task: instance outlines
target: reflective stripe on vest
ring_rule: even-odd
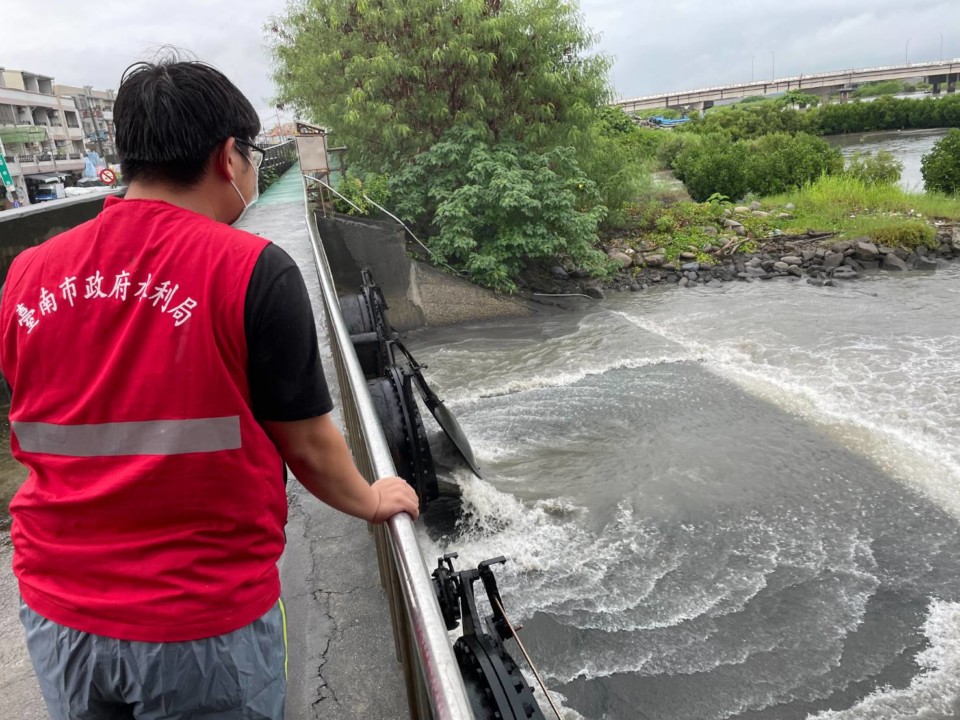
[[[140,455],[178,455],[239,449],[241,445],[240,417],[228,417],[182,420],[170,420],[73,425],[61,425],[48,423],[13,421],[12,428],[23,451],[73,457],[98,457]]]

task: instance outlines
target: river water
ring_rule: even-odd
[[[414,334],[409,343],[474,443],[485,480],[458,473],[466,511],[455,535],[422,532],[423,551],[430,562],[442,552],[459,551],[461,568],[503,553],[510,560],[500,574],[505,604],[569,718],[691,720],[960,718],[960,356],[960,264],[931,275],[877,275],[829,289],[785,281],[625,293],[549,317]]]
[[[875,154],[879,150],[885,150],[893,154],[904,166],[899,184],[906,190],[914,192],[924,192],[924,183],[921,171],[921,161],[923,156],[931,151],[935,143],[949,132],[945,129],[928,130],[889,131],[832,136],[824,138],[833,146],[840,147],[846,158],[858,150]]]

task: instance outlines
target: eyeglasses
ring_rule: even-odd
[[[239,138],[234,138],[236,143],[237,144],[249,148],[250,152],[250,158],[249,158],[255,169],[259,170],[264,160],[266,151],[262,148]]]

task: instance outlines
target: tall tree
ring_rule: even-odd
[[[555,0],[293,0],[284,15],[269,23],[279,102],[296,107],[302,114],[335,129],[338,142],[349,146],[353,162],[370,171],[393,170],[434,145],[453,127],[468,127],[485,135],[491,143],[509,139],[537,149],[576,144],[593,120],[595,110],[608,100],[607,58],[589,53],[595,37],[584,27],[575,1]]]

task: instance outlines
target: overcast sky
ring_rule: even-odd
[[[942,37],[945,58],[960,57],[960,2],[956,0],[795,0],[785,3],[762,0],[582,0],[586,24],[601,35],[598,49],[616,58],[611,79],[620,97],[702,87],[754,78],[790,76],[837,69],[903,63],[909,42],[910,62],[940,59]],[[255,103],[268,125],[274,123],[270,102],[273,92],[262,29],[270,15],[283,11],[287,0],[183,0],[175,4],[151,0],[0,0],[4,31],[0,51],[0,66],[52,75],[61,84],[116,88],[123,69],[134,60],[149,58],[160,45],[169,44],[186,49],[223,70]]]

